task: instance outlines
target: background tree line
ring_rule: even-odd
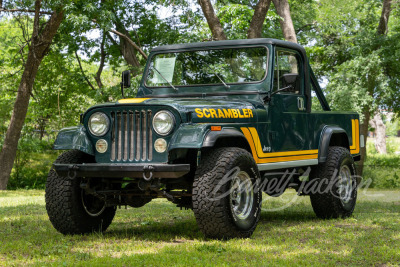
[[[268,37],[297,42],[305,46],[314,70],[326,87],[325,92],[333,109],[359,111],[362,119],[361,132],[367,136],[369,122],[377,129],[377,152],[386,152],[385,129],[380,111],[387,110],[399,115],[400,109],[400,61],[399,1],[389,0],[364,0],[353,2],[342,0],[223,0],[173,1],[159,0],[113,1],[109,0],[69,1],[64,0],[32,1],[0,0],[0,144],[0,189],[6,189],[12,169],[28,161],[34,152],[48,149],[54,135],[51,131],[78,124],[79,114],[94,103],[117,100],[120,96],[119,87],[120,74],[122,70],[131,69],[137,86],[150,49],[160,45],[201,41]],[[361,151],[365,161],[366,150]],[[135,95],[134,85],[130,95]]]

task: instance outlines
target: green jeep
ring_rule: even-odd
[[[278,197],[286,188],[293,188],[301,195],[310,195],[311,203],[316,215],[321,218],[349,217],[354,210],[357,194],[357,179],[354,162],[360,159],[360,147],[364,146],[363,136],[359,134],[359,117],[357,113],[331,111],[308,61],[304,48],[294,43],[271,39],[251,39],[246,40],[220,41],[162,46],[151,51],[136,98],[124,98],[116,102],[93,106],[82,115],[80,126],[62,129],[54,144],[54,149],[69,150],[59,156],[48,176],[46,188],[46,208],[52,225],[62,234],[78,234],[105,230],[111,224],[117,208],[122,206],[141,207],[155,198],[166,198],[180,207],[193,209],[199,227],[206,237],[215,238],[250,237],[261,215],[262,192]],[[130,72],[123,72],[121,89],[130,87]],[[313,99],[319,102],[322,111],[314,112],[311,108]]]

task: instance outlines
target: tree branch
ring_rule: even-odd
[[[134,42],[127,36],[124,34],[122,34],[122,33],[115,30],[109,30],[113,33],[116,34],[121,37],[125,39],[129,44],[137,50],[138,50],[141,55],[147,60],[148,57],[144,51]]]
[[[0,12],[13,12],[30,13],[35,13],[35,10],[31,10],[17,9],[6,9],[0,8]],[[43,11],[39,11],[39,15],[40,14],[52,15],[52,12]]]
[[[90,87],[94,90],[96,90],[92,84],[86,76],[82,67],[80,59],[77,53],[77,51],[75,51],[75,55],[77,59],[79,66],[83,76],[84,76],[84,78]]]
[[[315,26],[315,22],[307,24],[306,24],[302,26],[295,30],[295,31],[297,34],[303,31],[307,28],[309,28],[313,29],[313,26]]]

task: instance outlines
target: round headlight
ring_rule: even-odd
[[[163,110],[156,113],[153,118],[153,127],[156,133],[163,136],[167,135],[173,130],[175,122],[174,116],[169,111]]]
[[[108,131],[110,123],[109,119],[106,114],[100,112],[96,112],[91,115],[88,123],[90,133],[96,136],[102,136]]]

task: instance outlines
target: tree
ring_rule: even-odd
[[[390,0],[378,1],[362,1],[349,3],[343,0],[322,0],[318,9],[318,20],[314,29],[317,33],[314,47],[311,50],[312,60],[319,62],[320,69],[316,71],[321,76],[325,76],[329,81],[326,90],[327,96],[333,109],[342,110],[354,110],[360,113],[361,117],[360,132],[367,139],[370,120],[379,109],[391,110],[399,114],[399,106],[398,89],[400,85],[395,77],[399,75],[399,63],[393,54],[394,48],[400,40],[396,23],[390,25],[389,19],[392,9]],[[366,159],[366,146],[361,151],[361,160],[358,165],[358,174],[362,175],[364,163]]]
[[[34,81],[41,62],[47,53],[54,37],[64,16],[64,12],[61,6],[55,7],[45,24],[40,24],[40,17],[44,14],[41,8],[42,4],[41,0],[36,0],[34,8],[34,18],[32,34],[29,46],[29,50],[21,80],[19,86],[16,101],[15,100],[13,111],[8,129],[4,140],[2,149],[0,153],[0,190],[6,190],[7,184],[15,158],[18,142],[27,111]],[[3,12],[7,10],[2,9]]]
[[[25,18],[30,26],[25,28],[24,43],[14,53],[21,52],[21,59],[25,63],[9,60],[16,69],[9,69],[9,74],[18,75],[18,66],[24,64],[22,69],[30,73],[30,77],[22,76],[20,87],[24,91],[13,89],[17,96],[11,119],[8,124],[11,108],[10,104],[1,107],[5,111],[1,115],[5,124],[0,126],[3,133],[9,123],[6,137],[0,141],[3,145],[0,155],[0,173],[1,189],[5,189],[13,163],[19,138],[25,121],[25,129],[39,129],[42,137],[49,123],[59,129],[67,123],[73,123],[83,111],[78,103],[86,107],[96,102],[115,101],[119,92],[116,85],[108,82],[114,78],[113,72],[119,73],[123,69],[128,67],[132,69],[138,80],[146,60],[148,50],[157,45],[178,42],[184,38],[195,36],[185,29],[194,25],[189,16],[197,18],[196,12],[191,12],[186,1],[176,1],[185,13],[175,18],[158,19],[157,10],[162,3],[156,0],[136,1],[112,1],[104,0],[82,1],[53,1],[40,2],[33,8],[31,1],[8,1],[0,11],[12,14],[14,19]],[[101,32],[98,39],[88,39],[86,34],[94,29]],[[14,97],[11,91],[0,97],[1,103],[11,101]],[[8,87],[3,82],[0,87],[15,88],[7,77]],[[27,28],[34,29],[32,38],[27,35]],[[76,116],[67,115],[67,110],[76,114]],[[35,13],[33,21],[27,14]],[[54,33],[59,27],[59,35]],[[57,27],[54,23],[57,14]],[[7,45],[2,51],[8,50]],[[179,23],[180,19],[186,23]],[[13,79],[16,83],[20,79]],[[68,16],[63,16],[66,11]]]

